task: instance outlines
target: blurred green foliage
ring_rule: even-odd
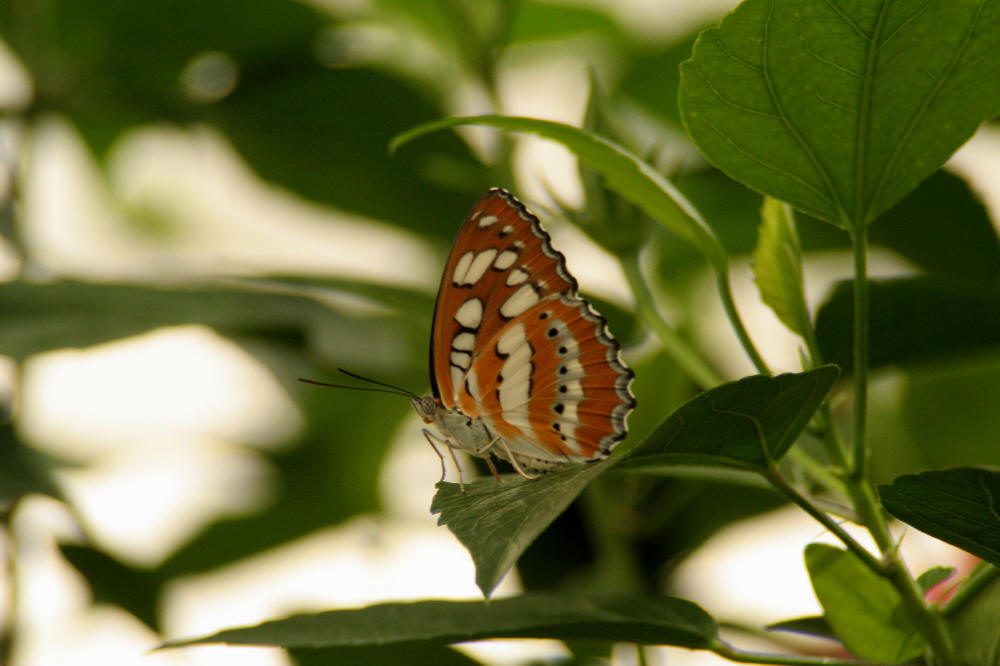
[[[670,158],[673,182],[699,209],[727,252],[745,259],[755,245],[761,196],[692,155],[694,145],[682,135],[677,107],[678,64],[689,56],[697,30],[669,39],[639,38],[599,9],[538,1],[384,0],[335,10],[289,0],[4,0],[0,5],[0,37],[29,73],[34,92],[26,106],[1,111],[26,137],[52,113],[69,121],[103,167],[115,143],[137,127],[168,125],[186,132],[206,125],[224,137],[259,177],[310,202],[417,233],[442,254],[469,205],[490,185],[515,188],[511,164],[514,140],[504,136],[486,159],[452,132],[435,132],[389,155],[390,139],[405,130],[450,114],[458,86],[471,86],[496,103],[504,58],[528,46],[579,41],[600,46],[591,62],[605,86],[600,129],[641,155]],[[169,581],[249,557],[363,513],[380,511],[377,478],[391,436],[409,409],[405,402],[374,394],[332,395],[295,385],[295,376],[330,377],[337,366],[378,369],[380,379],[418,390],[427,385],[427,341],[434,294],[401,286],[307,275],[259,276],[265,280],[172,279],[171,283],[32,279],[29,270],[0,286],[0,353],[20,362],[52,349],[89,346],[175,324],[202,323],[233,339],[270,369],[295,399],[307,426],[290,447],[267,455],[280,479],[277,497],[256,513],[211,524],[152,571],[129,566],[95,546],[64,546],[65,557],[90,583],[97,601],[115,603],[158,630],[157,603]],[[910,273],[873,284],[873,368],[899,373],[903,390],[890,401],[873,404],[874,467],[880,481],[930,466],[1000,463],[1000,442],[995,435],[998,381],[1000,242],[984,207],[962,178],[939,170],[917,187],[872,223],[872,243],[910,262]],[[760,488],[708,479],[618,475],[596,484],[531,545],[518,565],[529,590],[613,586],[635,592],[662,592],[672,570],[716,531],[730,522],[773,508],[780,500]],[[642,240],[656,292],[676,310],[676,329],[710,359],[719,351],[692,333],[705,307],[691,296],[707,265],[692,247],[614,198],[598,202],[599,180],[583,168],[589,208],[567,215],[579,221],[599,218],[614,231],[614,214],[629,214],[629,232]],[[630,418],[630,447],[650,434],[670,413],[698,392],[624,306],[600,303],[635,370],[639,409]],[[7,512],[28,493],[62,497],[52,471],[71,463],[44,457],[20,434],[17,411],[11,405],[0,443],[0,508]],[[841,284],[813,314],[824,358],[851,372],[851,291]],[[25,238],[19,198],[26,170],[12,170],[0,229],[26,268],[36,261]],[[798,220],[807,276],[810,257],[849,247],[846,233],[802,215]],[[192,95],[187,77],[208,56],[221,54],[234,79],[211,97]],[[444,647],[423,645],[405,652],[409,663],[474,663]],[[317,295],[355,295],[384,308],[364,317],[322,302]],[[293,655],[298,663],[320,663],[325,653],[302,650]],[[836,216],[829,200],[809,207],[829,221]],[[390,38],[373,46],[361,37],[374,27]],[[350,661],[354,653],[338,648],[328,655]],[[385,647],[386,664],[401,653]]]

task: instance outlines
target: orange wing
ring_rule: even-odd
[[[513,454],[555,463],[603,457],[626,432],[625,418],[636,404],[629,387],[633,374],[620,358],[618,345],[607,329],[605,320],[578,294],[576,280],[567,272],[563,255],[551,247],[550,239],[535,217],[505,190],[493,189],[479,200],[459,230],[444,271],[436,305],[431,343],[432,382],[434,393],[445,407],[458,408],[469,417],[482,418],[490,430],[503,437]]]

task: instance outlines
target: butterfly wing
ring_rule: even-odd
[[[436,304],[431,344],[431,364],[434,393],[446,408],[457,408],[470,417],[481,418],[490,431],[502,437],[513,455],[535,467],[603,457],[626,433],[625,418],[636,404],[629,388],[633,374],[620,358],[618,344],[608,331],[605,320],[578,294],[576,281],[566,270],[564,256],[552,248],[549,237],[532,214],[506,190],[493,189],[477,202],[459,230],[445,269]]]

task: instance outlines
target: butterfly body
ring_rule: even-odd
[[[453,450],[458,449],[486,459],[492,468],[491,456],[508,461],[525,477],[567,464],[602,459],[626,433],[625,419],[636,403],[630,389],[633,374],[620,357],[619,348],[602,318],[577,292],[577,284],[536,217],[504,189],[492,189],[478,201],[459,230],[444,271],[435,308],[430,353],[432,395],[410,400],[421,419],[439,429],[440,437],[425,429],[424,434],[436,451],[435,440]]]

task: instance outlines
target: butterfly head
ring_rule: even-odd
[[[440,406],[436,399],[430,395],[418,397],[410,397],[411,404],[417,413],[425,423],[430,424],[434,422],[434,417]]]

